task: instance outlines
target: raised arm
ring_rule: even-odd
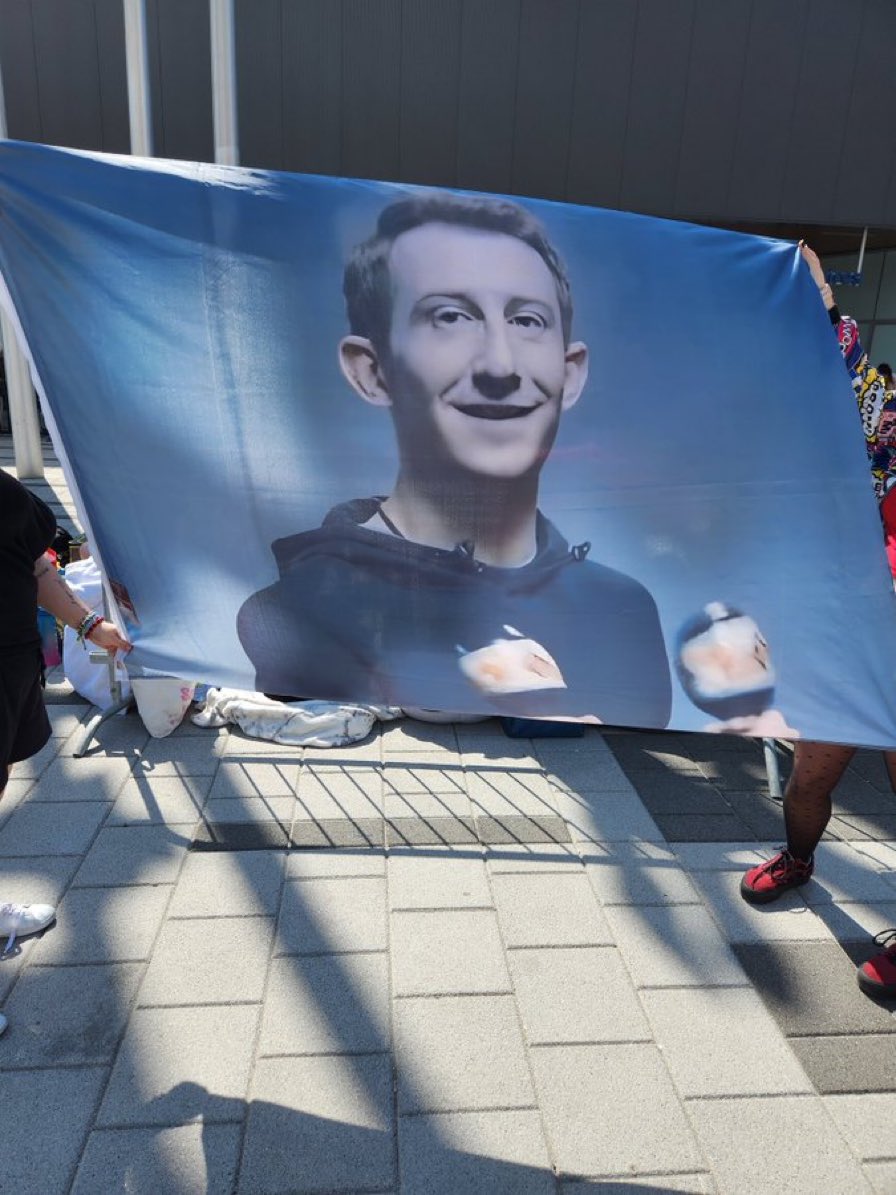
[[[76,596],[55,568],[49,556],[45,554],[36,561],[34,573],[37,581],[38,604],[67,626],[83,632],[82,637],[99,647],[108,651],[130,651],[131,645],[111,622],[94,615],[84,602]]]

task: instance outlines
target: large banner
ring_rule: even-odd
[[[830,322],[795,245],[623,213],[401,186],[89,154],[7,142],[0,149],[0,265],[72,483],[134,648],[129,667],[138,675],[168,674],[288,697],[329,698],[451,712],[575,718],[611,724],[767,733],[877,745],[896,745],[896,613],[855,399]]]

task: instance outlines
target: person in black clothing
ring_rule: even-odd
[[[50,509],[13,477],[0,469],[0,684],[0,798],[6,787],[10,766],[39,752],[52,734],[41,693],[41,646],[37,623],[38,603],[66,625],[82,628],[90,642],[109,651],[131,649],[114,625],[93,615],[64,582],[45,553],[56,536],[56,521]],[[50,905],[0,903],[0,936],[11,945],[15,937],[40,931],[53,920],[56,911]],[[7,1025],[0,1015],[0,1033]]]
[[[429,194],[393,203],[381,213],[375,235],[355,249],[345,270],[344,289],[351,332],[340,342],[341,371],[362,400],[391,412],[399,451],[398,476],[390,495],[348,502],[330,511],[321,528],[278,540],[273,547],[281,579],[248,599],[238,614],[238,633],[264,691],[467,712],[517,714],[661,727],[668,722],[672,688],[656,606],[646,589],[632,578],[588,558],[590,544],[570,546],[537,506],[540,471],[552,448],[562,413],[576,404],[587,379],[588,347],[571,339],[572,301],[565,267],[540,226],[526,210],[507,201]]]

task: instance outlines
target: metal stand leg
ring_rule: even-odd
[[[771,738],[763,738],[763,745],[766,770],[770,796],[776,800],[782,800],[783,796],[780,775],[776,741]]]
[[[112,703],[109,708],[92,716],[85,726],[80,740],[73,753],[75,758],[81,758],[86,754],[100,725],[120,712],[129,708],[134,704],[133,696],[123,697],[116,667],[114,654],[104,651],[91,651],[89,657],[92,663],[105,663],[109,674],[110,688]],[[108,617],[108,605],[104,590],[103,601],[104,617]]]

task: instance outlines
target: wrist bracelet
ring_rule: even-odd
[[[82,620],[76,629],[76,635],[78,643],[84,643],[90,634],[103,620],[102,615],[94,612],[89,612]]]

